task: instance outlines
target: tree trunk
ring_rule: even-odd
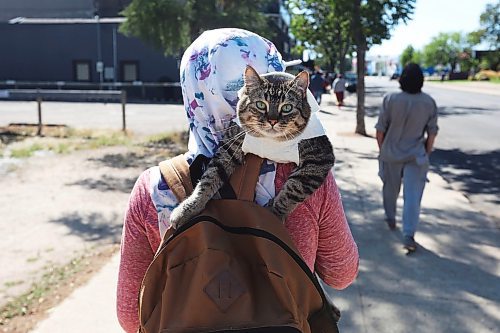
[[[364,80],[365,72],[365,65],[366,41],[361,20],[361,0],[355,0],[353,4],[354,5],[353,16],[353,22],[354,39],[356,44],[357,58],[357,99],[356,122],[356,126],[355,133],[361,134],[366,136],[365,121],[364,122],[365,112],[365,108],[364,104],[365,100],[365,84]]]
[[[357,100],[356,123],[356,128],[355,133],[367,136],[365,125],[365,80],[364,82],[365,74],[365,58],[366,48],[365,43],[360,43],[363,45],[358,45],[357,50]]]

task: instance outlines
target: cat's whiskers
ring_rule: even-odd
[[[243,136],[248,133],[245,131],[243,131],[237,134],[229,140],[219,147],[229,148],[242,136]]]
[[[230,126],[219,130],[216,130],[212,131],[216,133],[227,132],[229,130],[230,130],[236,127],[238,127],[240,126],[234,123]]]

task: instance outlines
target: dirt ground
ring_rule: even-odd
[[[65,282],[67,287],[60,290],[57,297],[62,299],[75,286],[93,274],[112,253],[117,251],[120,239],[124,213],[128,198],[135,181],[142,171],[168,157],[182,151],[182,146],[166,147],[161,144],[135,144],[77,151],[67,154],[57,154],[49,152],[39,152],[32,157],[19,159],[0,158],[0,250],[2,254],[0,260],[0,309],[26,292],[46,274],[57,267],[66,265],[76,258],[86,257],[86,264],[79,277]],[[40,306],[38,312],[46,310],[47,306]],[[37,315],[37,309],[31,311],[30,315]],[[5,326],[0,323],[0,331]]]

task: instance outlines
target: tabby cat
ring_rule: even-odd
[[[247,66],[244,76],[244,84],[237,107],[237,114],[241,127],[232,122],[225,132],[223,141],[191,195],[174,209],[170,217],[170,221],[173,227],[177,228],[201,212],[209,200],[214,197],[233,172],[237,166],[242,164],[244,160],[242,146],[245,135],[251,135],[255,137],[264,137],[279,141],[289,140],[301,134],[304,130],[311,115],[311,110],[306,98],[309,81],[309,76],[307,72],[303,71],[294,78],[286,74],[274,73],[259,75],[251,66]],[[266,206],[269,210],[283,220],[300,203],[312,194],[324,181],[335,160],[332,146],[326,135],[303,140],[299,142],[299,164],[293,171],[276,197],[268,202]]]

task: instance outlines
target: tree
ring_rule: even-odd
[[[413,63],[420,64],[422,59],[421,51],[420,53],[419,51],[414,49],[412,45],[408,45],[403,51],[400,57],[400,62],[402,66],[404,66],[409,63]]]
[[[480,22],[483,33],[483,40],[489,44],[491,49],[498,51],[500,48],[500,1],[498,1],[497,4],[487,4],[484,12],[480,16]]]
[[[450,65],[452,70],[454,70],[459,59],[460,54],[466,49],[468,44],[466,38],[460,32],[454,32],[452,33],[439,33],[437,36],[433,37],[430,43],[424,46],[423,53],[423,61],[426,66],[434,66],[439,64],[444,65]]]
[[[291,32],[297,40],[296,50],[302,52],[305,50],[312,50],[330,69],[345,73],[346,64],[346,56],[352,52],[352,39],[349,31],[350,27],[350,19],[345,12],[342,11],[337,1],[333,0],[318,1],[308,0],[289,0],[288,5],[291,12]]]
[[[266,16],[261,9],[268,6],[269,0],[134,0],[121,12],[127,19],[120,27],[120,31],[127,35],[133,35],[163,50],[166,54],[177,55],[184,49],[200,34],[205,30],[224,27],[235,27],[249,30],[271,38]]]
[[[414,56],[415,50],[411,45],[408,45],[403,51],[400,57],[400,62],[402,66],[404,66],[409,63],[412,62]]]
[[[500,70],[500,1],[496,4],[488,4],[484,12],[480,16],[480,21],[481,29],[474,33],[479,37],[480,41],[485,42],[489,47],[492,52],[491,52],[484,56],[481,62],[481,68],[489,68],[495,70]]]
[[[302,0],[288,0],[292,18],[292,32],[299,42],[301,42],[304,48],[309,48],[318,53],[329,52],[329,56],[333,58],[337,54],[341,54],[334,44],[338,44],[340,40],[347,45],[354,44],[356,53],[358,82],[357,89],[357,123],[355,133],[366,135],[364,119],[364,96],[365,54],[371,45],[378,44],[383,40],[390,38],[390,30],[401,21],[406,22],[413,12],[415,0],[326,0],[322,1]]]
[[[371,45],[379,44],[385,39],[390,39],[390,30],[402,21],[407,23],[414,9],[415,0],[344,0],[346,10],[350,10],[352,14],[352,20],[351,24],[352,28],[353,36],[356,45],[358,90],[357,97],[356,128],[355,132],[359,134],[366,135],[366,131],[364,119],[365,115],[365,110],[364,106],[365,98],[365,89],[364,78],[366,70],[365,57],[367,51]]]

